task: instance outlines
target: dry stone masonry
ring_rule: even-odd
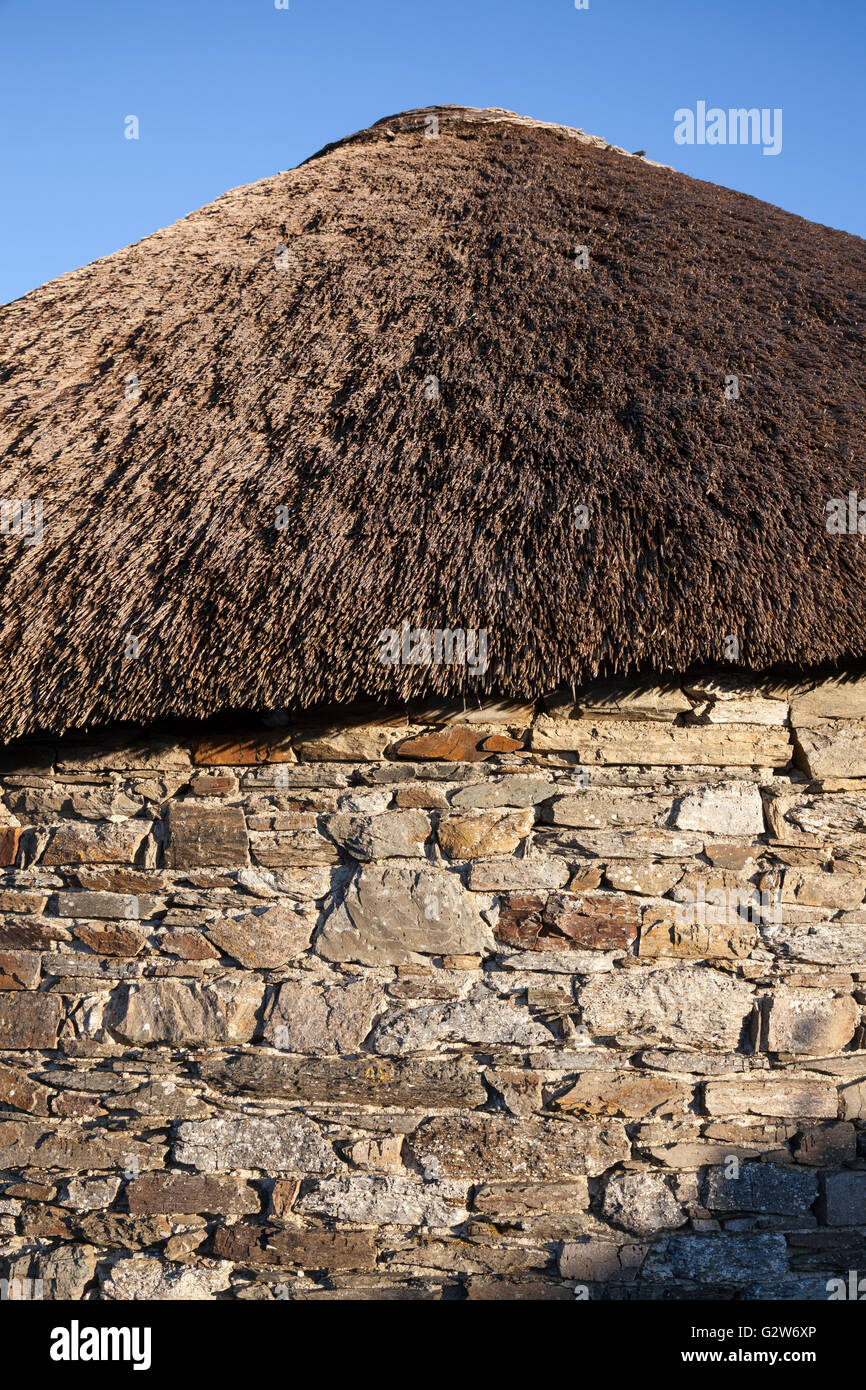
[[[661,687],[596,686],[539,703],[365,713],[273,727],[22,743],[4,751],[0,818],[0,1277],[36,1282],[54,1299],[637,1298],[827,1298],[829,1281],[866,1267],[866,678],[789,686],[719,675]]]

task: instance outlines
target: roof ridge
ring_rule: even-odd
[[[311,156],[305,163],[341,147],[375,135],[392,136],[426,127],[433,116],[441,123],[486,124],[510,124],[531,128],[547,130],[564,137],[613,153],[631,158],[640,158],[644,163],[660,168],[673,167],[645,158],[643,154],[612,144],[602,137],[590,134],[579,128],[525,116],[504,108],[491,107],[483,108],[450,104],[441,104],[409,109],[381,118],[369,126],[328,144]]]

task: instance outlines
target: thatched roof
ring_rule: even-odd
[[[859,537],[827,535],[825,504],[866,485],[864,466],[866,242],[631,156],[590,137],[499,113],[440,108],[438,139],[424,111],[390,119],[280,175],[234,191],[152,237],[34,291],[2,311],[0,498],[41,501],[43,538],[0,535],[0,735],[306,706],[318,701],[492,693],[529,697],[560,683],[723,662],[737,638],[740,670],[839,662],[866,656],[866,546]],[[486,630],[490,660],[483,675],[458,664],[384,665],[377,637],[407,620],[414,628]],[[725,377],[739,377],[739,400],[725,399]]]

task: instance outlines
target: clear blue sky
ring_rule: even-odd
[[[707,180],[741,189],[816,221],[866,236],[866,0],[589,0],[589,9],[576,11],[573,0],[290,0],[289,10],[276,10],[274,0],[0,0],[0,103],[3,217],[0,235],[0,302],[145,236],[232,188],[292,167],[322,145],[400,109],[438,103],[494,105],[581,128]],[[673,112],[703,100],[710,106],[783,108],[783,146],[779,156],[764,156],[759,146],[676,145]],[[139,116],[140,140],[124,139],[124,117]]]

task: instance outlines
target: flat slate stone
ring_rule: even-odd
[[[765,830],[763,804],[759,788],[750,782],[730,782],[703,786],[684,795],[677,804],[672,823],[678,829],[689,831],[705,831],[713,834],[748,837],[763,834]]]
[[[851,996],[836,997],[829,991],[818,989],[793,989],[781,987],[776,989],[764,1004],[764,1027],[762,1045],[768,1052],[799,1053],[822,1056],[843,1050],[851,1040],[860,1018],[860,1009]]]
[[[556,794],[557,784],[549,780],[526,774],[519,773],[468,785],[451,795],[451,805],[458,809],[487,809],[501,806],[523,808],[537,805]]]
[[[260,1209],[261,1200],[254,1187],[244,1180],[227,1175],[159,1172],[152,1171],[133,1180],[125,1189],[129,1212],[134,1215],[158,1213],[181,1214],[213,1213],[220,1215],[257,1213]]]
[[[819,728],[804,727],[795,723],[798,759],[810,776],[817,779],[830,778],[854,778],[866,776],[866,724],[824,724]]]
[[[91,1133],[82,1132],[80,1124],[66,1125],[11,1121],[0,1121],[0,1165],[4,1168],[26,1168],[76,1170],[83,1172],[120,1169],[125,1171],[137,1164],[142,1168],[160,1166],[165,1162],[166,1147],[162,1140],[145,1141],[127,1131],[96,1130]]]
[[[223,1259],[242,1265],[330,1271],[359,1270],[374,1267],[376,1259],[376,1248],[372,1235],[365,1232],[342,1233],[325,1230],[304,1230],[268,1225],[238,1223],[232,1226],[218,1228],[214,1236],[214,1253]]]
[[[133,864],[152,828],[150,821],[136,819],[122,823],[69,821],[53,826],[50,840],[41,857],[41,863],[47,866],[74,866],[112,863]]]
[[[237,806],[208,806],[193,802],[173,802],[168,813],[169,842],[166,851],[166,861],[170,868],[180,869],[203,866],[241,867],[249,862],[249,846],[246,825],[242,809]]]
[[[0,1049],[18,1050],[37,1049],[52,1049],[56,1047],[63,1010],[62,1001],[55,995],[26,991],[0,992]]]
[[[386,1058],[362,1054],[349,1057],[304,1056],[298,1057],[278,1056],[258,1049],[233,1055],[207,1059],[200,1064],[201,1076],[210,1086],[230,1094],[239,1091],[267,1097],[412,1109],[475,1108],[487,1104],[487,1091],[470,1060],[413,1059],[390,1055]]]
[[[790,1079],[770,1076],[761,1079],[706,1082],[704,1089],[704,1103],[708,1114],[733,1116],[752,1115],[785,1118],[836,1118],[838,1106],[836,1086],[830,1082]]]
[[[853,1225],[862,1226],[866,1223],[866,1171],[847,1171],[824,1176],[821,1209],[822,1218],[828,1225],[833,1227]]]
[[[679,726],[653,722],[639,724],[627,720],[597,719],[554,720],[541,716],[533,726],[530,745],[534,752],[572,751],[584,765],[595,763],[652,766],[727,766],[786,767],[790,761],[793,749],[787,730],[759,725],[726,724]]]
[[[654,1172],[623,1172],[613,1174],[606,1184],[602,1206],[602,1217],[614,1225],[637,1235],[650,1236],[685,1225],[688,1219],[685,1208],[675,1197],[663,1173]]]

